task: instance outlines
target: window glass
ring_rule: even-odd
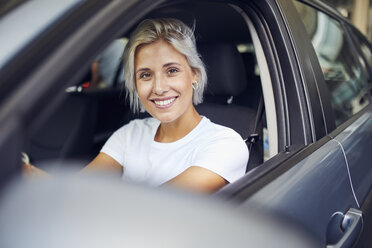
[[[124,82],[124,67],[122,59],[123,55],[124,49],[129,39],[124,37],[117,39],[113,40],[94,60],[85,76],[75,86],[71,86],[66,89],[66,92],[77,92],[88,91],[93,90],[93,91],[109,89],[121,89]]]
[[[372,69],[372,52],[369,45],[367,44],[365,40],[361,39],[358,39],[358,40],[360,44],[360,48],[361,50],[365,60],[368,67]],[[369,71],[368,78],[368,85],[369,89],[372,89],[372,78],[371,71]]]
[[[367,62],[368,66],[372,68],[372,54],[370,49],[366,43],[361,40],[359,40],[360,42],[360,47],[363,54]]]
[[[294,3],[304,23],[306,30],[310,37],[321,67],[323,72],[326,83],[331,95],[331,101],[334,112],[337,126],[359,111],[368,104],[362,75],[362,71],[353,53],[352,48],[345,35],[339,23],[327,15],[313,8],[298,2]]]
[[[97,57],[92,67],[92,78],[90,88],[110,88],[115,87],[115,84],[122,84],[124,80],[124,73],[122,59],[123,54],[125,46],[129,40],[126,37],[121,39],[116,39],[110,43],[108,47]]]

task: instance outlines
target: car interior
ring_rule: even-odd
[[[267,138],[264,134],[266,127],[266,119],[259,64],[257,59],[250,29],[245,18],[232,6],[226,3],[200,2],[202,3],[168,3],[159,7],[140,20],[151,18],[177,18],[195,29],[197,48],[207,69],[208,83],[204,96],[204,102],[196,107],[199,113],[209,118],[215,123],[230,127],[239,133],[246,142],[250,150],[250,160],[247,166],[247,172],[263,163],[267,159],[264,155],[268,149]],[[81,166],[85,165],[97,155],[105,142],[113,132],[133,119],[149,117],[147,113],[133,114],[129,107],[123,81],[123,62],[116,59],[116,69],[113,73],[114,83],[94,87],[92,83],[92,68],[85,68],[86,74],[80,81],[66,89],[63,100],[58,107],[28,138],[25,152],[29,155],[32,164],[47,169],[47,164],[52,160],[81,160]],[[131,31],[115,38],[126,41]]]

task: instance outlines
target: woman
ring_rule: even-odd
[[[153,118],[133,120],[115,132],[106,143],[99,154],[84,170],[97,169],[111,170],[122,173],[123,177],[138,182],[143,182],[153,186],[168,184],[200,192],[213,192],[244,175],[248,157],[248,150],[240,135],[231,129],[213,123],[208,119],[199,115],[194,106],[202,102],[203,91],[206,86],[207,77],[204,66],[196,50],[195,39],[192,30],[179,20],[173,19],[152,19],[141,22],[131,36],[124,52],[125,70],[125,85],[129,98],[131,107],[134,112],[146,110]]]

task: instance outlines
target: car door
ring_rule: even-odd
[[[372,186],[372,168],[368,165],[372,158],[372,153],[371,155],[367,146],[371,147],[371,130],[372,126],[371,117],[371,111],[366,109],[362,115],[356,123],[351,125],[345,129],[343,135],[339,134],[338,138],[343,140],[342,143],[349,161],[351,174],[357,197],[360,203],[362,203],[367,200],[366,198]],[[371,44],[354,28],[347,24],[345,24],[346,27],[354,46],[355,51],[354,55],[357,62],[358,60],[363,71],[364,85],[364,89],[361,93],[361,97],[358,99],[361,104],[366,105],[370,105],[371,100],[370,96],[371,92],[370,93],[372,78],[372,55]]]
[[[371,187],[372,179],[370,162],[372,158],[369,147],[371,146],[371,130],[372,126],[371,119],[371,108],[369,105],[369,108],[358,115],[358,119],[339,134],[337,136],[341,141],[348,159],[352,181],[358,202],[363,213],[364,229],[358,244],[360,246],[365,246],[371,242],[369,236],[372,229],[372,205],[371,201],[372,197],[371,192]],[[371,102],[370,96],[371,92],[372,65],[371,62],[372,55],[371,50],[371,45],[355,28],[348,25],[345,25],[348,29],[350,35],[354,43],[356,52],[355,55],[360,63],[365,72],[366,89],[364,98],[360,100]]]
[[[282,76],[283,82],[273,80],[273,84],[282,84],[284,94],[276,92],[281,98],[284,103],[282,110],[288,118],[281,120],[278,115],[278,122],[287,127],[284,132],[287,136],[278,134],[280,140],[278,149],[280,153],[269,160],[255,170],[249,173],[235,185],[231,185],[220,192],[228,198],[234,199],[242,203],[241,207],[250,206],[258,203],[262,208],[266,208],[286,219],[292,219],[312,233],[323,245],[338,245],[342,244],[348,247],[356,241],[361,231],[361,215],[350,174],[350,169],[342,142],[332,135],[332,131],[342,122],[346,121],[356,113],[349,116],[335,111],[335,103],[331,97],[342,95],[339,91],[335,93],[330,89],[324,74],[321,62],[308,32],[309,26],[304,24],[304,20],[317,18],[319,9],[324,9],[324,5],[318,5],[316,11],[306,12],[307,5],[293,1],[266,1],[266,3],[255,3],[260,9],[260,20],[265,20],[265,28],[261,29],[256,27],[261,43],[272,43],[267,46],[266,54],[276,53],[277,57],[270,61],[278,60],[277,72],[287,74]],[[360,112],[354,118],[354,126],[349,126],[350,130],[364,124],[369,130],[366,116],[360,116],[367,111],[358,105]],[[353,217],[353,227],[345,226],[346,232],[340,229],[344,215]],[[332,34],[343,38],[341,29]],[[317,32],[315,21],[312,32]],[[336,123],[335,116],[343,120]],[[302,120],[302,124],[298,124],[295,119]],[[343,94],[345,89],[337,87]],[[297,104],[299,111],[293,111]],[[297,5],[303,5],[305,9],[301,9]],[[323,21],[328,17],[322,16]],[[357,78],[360,82],[363,78]]]
[[[355,48],[352,40],[356,41],[360,40],[360,34],[357,34],[355,28],[353,33],[349,33],[347,27],[349,24],[325,12],[315,11],[318,17],[318,21],[322,23],[323,31],[317,31],[312,38],[313,44],[320,62],[326,83],[331,93],[332,111],[335,118],[336,128],[329,136],[335,141],[339,143],[343,151],[347,165],[351,185],[357,205],[362,211],[366,218],[370,211],[368,206],[371,198],[366,196],[370,193],[372,181],[370,162],[372,158],[370,153],[372,124],[370,100],[368,91],[369,75],[368,65],[364,62],[363,53],[368,52],[366,45],[361,42],[357,42]],[[365,218],[364,223],[368,226],[370,221]],[[368,232],[369,228],[364,228],[364,233]],[[323,37],[320,41],[317,35]],[[327,115],[328,119],[333,115]],[[329,34],[321,35],[322,32]],[[328,61],[323,60],[328,57]],[[327,50],[324,46],[328,46]]]

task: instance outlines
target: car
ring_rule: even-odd
[[[28,219],[36,220],[26,214],[19,220],[10,211],[31,193],[29,186],[18,179],[21,168],[20,152],[27,152],[33,164],[43,169],[81,167],[96,156],[103,144],[114,131],[134,118],[147,117],[146,113],[132,114],[125,98],[122,76],[122,62],[117,57],[115,69],[111,73],[112,82],[93,85],[94,68],[112,44],[120,40],[124,45],[137,23],[147,18],[177,18],[194,28],[199,52],[206,65],[209,79],[204,102],[196,107],[199,112],[217,123],[233,128],[246,140],[250,153],[246,174],[237,181],[227,185],[210,197],[184,196],[196,204],[192,211],[206,214],[193,219],[197,224],[218,217],[216,205],[230,204],[220,213],[222,224],[234,211],[243,218],[257,214],[260,218],[252,217],[252,222],[234,223],[252,233],[261,233],[265,238],[253,241],[236,239],[236,247],[250,245],[260,247],[290,243],[297,234],[303,246],[352,247],[368,247],[372,241],[369,234],[372,227],[372,166],[372,120],[371,116],[372,46],[355,27],[332,7],[319,0],[176,0],[157,0],[53,1],[30,0],[12,2],[0,7],[0,32],[6,35],[1,36],[0,69],[0,156],[1,161],[0,180],[4,192],[1,199],[0,216],[10,216],[1,228],[20,226]],[[31,209],[38,210],[41,205],[43,210],[59,218],[63,212],[53,212],[54,200],[45,209],[50,192],[43,192]],[[165,198],[163,207],[182,206],[184,202],[172,190],[159,193]],[[32,224],[21,230],[39,247],[43,233],[30,232]],[[199,246],[206,246],[208,239],[187,231],[181,240],[200,241]],[[51,182],[35,188],[35,192],[48,188],[53,192],[64,192],[62,186]],[[8,244],[26,245],[4,231],[0,232],[0,237],[7,237]],[[221,225],[221,231],[213,232],[215,238],[230,232]],[[146,229],[143,235],[158,245],[155,237]],[[127,195],[136,194],[143,195],[135,186]],[[130,205],[141,207],[142,201],[133,199]],[[181,210],[183,215],[194,218],[188,210]],[[20,188],[13,189],[13,180],[18,182]],[[158,189],[144,189],[157,195]],[[162,230],[170,220],[162,214],[165,223]],[[100,217],[115,218],[97,212]],[[145,216],[139,210],[134,216]],[[204,208],[205,200],[211,213]],[[116,202],[106,199],[108,205]],[[42,230],[48,230],[46,221]],[[291,237],[287,241],[278,237]],[[76,186],[78,193],[82,186]],[[94,235],[94,240],[101,238]]]

